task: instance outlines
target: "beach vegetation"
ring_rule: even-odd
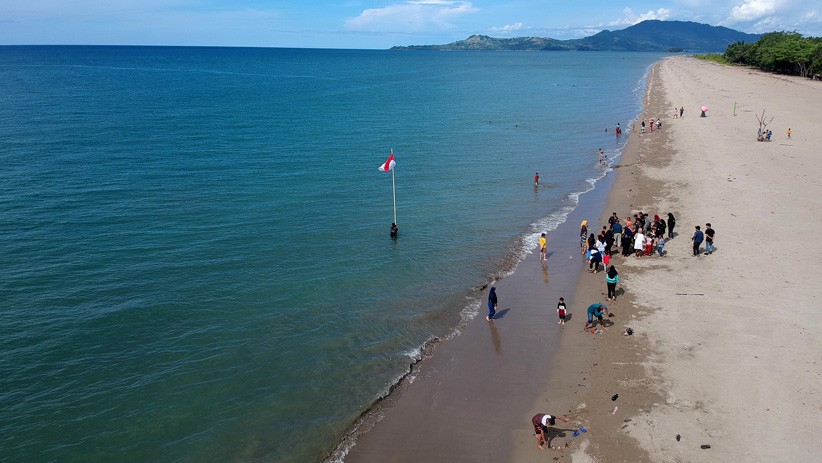
[[[700,59],[717,63],[722,64],[731,64],[723,55],[715,53],[707,53],[709,54],[694,55],[693,54],[694,58]]]
[[[766,34],[755,43],[735,42],[728,46],[722,57],[729,62],[756,67],[769,72],[818,78],[822,73],[822,38],[816,37],[804,37],[796,32],[786,32],[773,32]]]

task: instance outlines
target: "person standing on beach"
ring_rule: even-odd
[[[792,133],[792,132],[791,128],[788,128],[787,131],[787,137],[790,141]]]
[[[608,220],[609,226],[611,226],[612,227],[614,223],[618,223],[619,221],[619,219],[616,212],[613,212],[611,218],[610,216]]]
[[[547,262],[547,246],[546,233],[542,233],[539,239],[540,253],[540,262]]]
[[[712,254],[714,248],[713,247],[715,232],[712,228],[710,223],[706,223],[706,228],[704,232],[705,237],[706,249],[705,255],[709,255]]]
[[[603,258],[602,254],[596,244],[589,249],[590,255],[589,272],[596,273],[598,272],[600,263],[602,262]]]
[[[597,303],[590,305],[587,310],[587,321],[584,328],[584,331],[587,331],[589,327],[593,325],[593,318],[596,317],[599,323],[600,327],[604,329],[602,325],[603,319],[603,315],[607,309],[607,306]]]
[[[590,263],[592,255],[592,250],[596,245],[596,239],[594,233],[591,233],[587,239],[586,256],[586,261]]]
[[[532,417],[532,422],[539,449],[544,450],[543,444],[549,442],[549,439],[545,436],[549,429],[546,427],[555,425],[557,419],[567,423],[571,419],[561,416],[557,416],[548,414],[538,413]]]
[[[704,233],[700,230],[700,226],[696,226],[694,234],[692,237],[693,245],[693,256],[699,256],[700,246],[704,239]]]
[[[492,321],[495,315],[498,302],[496,291],[496,287],[491,287],[488,298],[488,314],[486,318],[488,321]]]
[[[684,108],[685,107],[680,107],[679,112],[679,117],[681,118],[683,116]]]
[[[619,281],[619,275],[614,265],[610,265],[606,274],[607,292],[607,300],[616,300],[615,290]]]
[[[637,231],[634,236],[634,244],[633,248],[637,257],[641,257],[645,246],[645,236],[642,231],[641,227],[637,227]]]
[[[674,216],[672,213],[668,213],[667,225],[668,231],[668,239],[673,239],[674,235],[673,232],[676,221]]]
[[[627,257],[632,253],[633,245],[633,233],[630,227],[625,226],[622,231],[622,244],[621,242],[622,255]]]
[[[622,225],[618,219],[612,224],[611,228],[613,235],[613,241],[616,245],[618,250],[621,246],[622,230]]]
[[[557,312],[559,320],[558,323],[564,325],[566,320],[567,308],[563,297],[560,297],[557,307]]]

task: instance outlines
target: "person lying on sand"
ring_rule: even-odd
[[[567,423],[571,420],[563,416],[556,416],[548,414],[538,413],[532,417],[532,422],[539,449],[544,450],[543,444],[547,442],[546,434],[548,431],[548,425],[554,426],[557,419]]]

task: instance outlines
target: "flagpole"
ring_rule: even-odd
[[[396,200],[395,182],[394,169],[391,169],[392,175],[392,190],[393,194],[394,212],[394,223],[397,224]],[[393,148],[391,148],[390,152],[393,157]]]

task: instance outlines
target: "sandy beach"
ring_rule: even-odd
[[[811,461],[821,458],[822,445],[812,432],[822,423],[822,351],[821,322],[815,316],[822,292],[816,283],[822,252],[801,236],[822,226],[818,153],[822,140],[822,83],[715,64],[677,56],[656,64],[649,76],[644,118],[661,118],[662,128],[651,133],[632,132],[603,211],[581,205],[549,239],[550,256],[547,271],[541,273],[536,254],[529,256],[512,275],[496,283],[502,316],[490,324],[478,315],[459,336],[442,344],[434,357],[423,362],[410,385],[406,384],[345,458],[346,463],[376,461],[657,461]],[[621,219],[637,212],[677,216],[676,236],[666,244],[666,257],[615,257],[621,280],[616,302],[606,301],[604,274],[589,274],[583,267],[576,244],[579,220],[588,218],[591,231],[599,230],[614,210]],[[538,450],[529,419],[538,412],[570,416],[571,423],[558,423],[548,443],[563,450]],[[586,306],[595,302],[606,303],[614,314],[601,335],[583,332]],[[691,239],[695,226],[710,222],[716,231],[714,254],[693,256]],[[573,318],[564,327],[556,325],[555,307],[558,296],[565,296]],[[757,118],[764,110],[773,134],[771,143],[756,141]],[[674,108],[684,106],[683,118],[674,118]],[[708,106],[707,117],[699,117],[701,106]],[[621,335],[628,326],[634,330],[634,336]],[[588,432],[573,436],[582,425]]]
[[[822,386],[822,323],[815,317],[822,291],[815,282],[821,266],[816,246],[801,244],[803,230],[815,230],[821,225],[818,147],[822,145],[822,86],[819,82],[778,76],[681,57],[658,63],[650,79],[645,118],[662,117],[663,131],[633,137],[607,206],[623,216],[629,212],[674,213],[677,218],[677,236],[666,245],[666,258],[627,258],[619,267],[627,297],[618,299],[619,324],[630,324],[636,333],[630,340],[609,334],[602,343],[598,369],[589,367],[587,374],[598,383],[582,396],[594,407],[589,416],[593,426],[606,432],[601,438],[592,436],[586,453],[599,461],[812,461],[822,456],[822,445],[812,432],[821,422],[819,393]],[[716,231],[715,253],[693,257],[691,237],[695,226],[710,222]],[[757,118],[764,111],[773,135],[772,142],[756,142]],[[673,119],[673,108],[685,106],[684,118]],[[707,118],[698,117],[700,106],[708,106]],[[618,401],[609,404],[612,393],[620,393]],[[617,415],[610,415],[613,406],[620,406]],[[573,454],[584,462],[583,451]]]

